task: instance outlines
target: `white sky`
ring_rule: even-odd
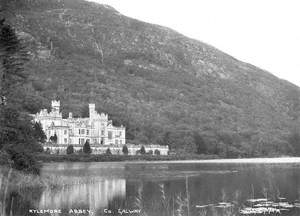
[[[144,21],[169,27],[185,35],[207,43],[231,55],[240,60],[253,64],[295,84],[300,86],[300,58],[299,54],[300,50],[300,0],[186,0],[184,1],[178,0],[89,0],[110,5],[124,15]]]

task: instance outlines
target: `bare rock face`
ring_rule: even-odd
[[[295,122],[299,113],[299,88],[256,67],[238,60],[209,45],[186,37],[168,28],[146,23],[124,16],[109,6],[76,0],[29,0],[16,2],[12,7],[16,15],[10,19],[19,33],[29,45],[31,52],[36,54],[28,66],[28,70],[34,79],[32,86],[35,95],[39,96],[40,104],[47,104],[52,97],[60,97],[66,113],[70,111],[78,115],[84,114],[86,101],[94,101],[99,109],[108,113],[114,117],[114,121],[124,124],[128,129],[128,138],[139,142],[168,143],[173,147],[193,151],[198,147],[193,135],[196,131],[203,137],[210,151],[219,151],[219,146],[229,146],[232,151],[243,154],[251,147],[254,152],[265,151],[264,155],[270,152],[287,152],[291,149],[287,136]]]

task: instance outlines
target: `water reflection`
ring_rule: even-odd
[[[69,181],[74,183],[64,185],[62,189],[56,190],[50,189],[46,189],[42,194],[38,207],[40,209],[49,209],[53,208],[57,209],[61,208],[66,209],[77,208],[94,210],[101,209],[107,207],[109,203],[116,197],[120,198],[125,199],[126,193],[126,179],[94,179],[86,183],[82,183],[79,179],[75,180],[71,177],[69,177]]]
[[[0,216],[29,216],[38,214],[28,213],[30,209],[61,209],[64,214],[51,214],[60,216],[69,215],[69,209],[88,209],[94,212],[94,215],[118,215],[118,209],[132,210],[137,209],[142,210],[137,214],[122,214],[126,215],[169,216],[183,215],[188,216],[267,215],[274,215],[293,216],[300,215],[300,193],[300,167],[296,165],[252,165],[196,164],[148,164],[102,163],[60,163],[56,164],[47,164],[43,169],[42,176],[50,175],[55,178],[61,188],[45,188],[35,187],[28,189],[21,189],[15,181],[8,181],[9,171],[0,168]],[[111,209],[115,214],[106,214],[104,209]]]

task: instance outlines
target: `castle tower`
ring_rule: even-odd
[[[60,112],[60,101],[53,100],[52,102],[51,100],[51,107],[53,112],[58,113]]]
[[[89,118],[92,119],[94,118],[95,114],[95,104],[89,104]]]

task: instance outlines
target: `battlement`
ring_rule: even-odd
[[[59,109],[60,105],[60,101],[52,100],[51,103],[51,107],[53,108],[58,107]]]

